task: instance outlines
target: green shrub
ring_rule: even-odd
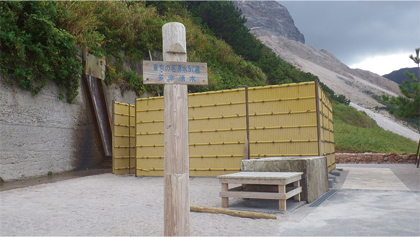
[[[78,94],[79,83],[82,66],[80,61],[77,57],[77,50],[74,48],[75,38],[65,30],[56,26],[56,22],[58,17],[57,8],[54,2],[1,2],[0,31],[1,50],[0,54],[2,59],[0,63],[2,73],[9,83],[18,85],[22,89],[30,91],[35,95],[46,85],[46,81],[50,80],[56,83],[61,89],[60,99],[64,99],[64,93],[66,93],[67,101],[71,103]]]

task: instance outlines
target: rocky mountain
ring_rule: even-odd
[[[293,20],[287,9],[283,6],[274,1],[261,1],[251,2],[243,0],[239,1],[234,1],[235,5],[241,9],[243,14],[247,18],[246,26],[253,31],[258,30],[264,30],[269,34],[275,36],[281,36],[291,40],[295,40],[304,44],[305,42],[304,36],[297,28],[294,24]]]
[[[276,1],[260,1],[256,2],[246,1],[238,1],[234,3],[242,10],[243,15],[247,20],[246,25],[254,35],[271,49],[284,60],[292,64],[303,71],[312,73],[338,94],[343,94],[353,102],[368,108],[372,108],[381,105],[370,96],[373,94],[387,94],[393,96],[399,95],[399,91],[398,84],[372,72],[359,69],[352,69],[345,65],[331,53],[324,49],[319,50],[309,45],[304,44],[304,37],[295,26],[292,18],[287,9]]]

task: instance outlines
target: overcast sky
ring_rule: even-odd
[[[403,2],[399,1],[310,1],[279,1],[279,3],[286,7],[294,20],[296,26],[305,37],[306,44],[319,49],[326,49],[335,55],[338,59],[352,68],[362,68],[383,75],[404,67],[417,67],[415,63],[407,57],[411,54],[415,54],[415,48],[420,48],[420,1]]]

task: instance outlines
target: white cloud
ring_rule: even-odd
[[[402,68],[411,67],[416,67],[416,64],[408,56],[415,53],[409,52],[405,53],[386,55],[368,57],[364,59],[360,62],[349,66],[352,68],[357,68],[366,70],[382,75],[387,74],[391,72]]]

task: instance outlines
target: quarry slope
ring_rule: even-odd
[[[357,69],[352,69],[344,64],[331,53],[324,49],[318,50],[311,46],[304,44],[304,37],[294,25],[293,19],[286,8],[280,4],[274,1],[263,1],[257,2],[239,1],[234,3],[242,10],[243,15],[247,20],[246,25],[254,35],[284,60],[292,64],[303,71],[311,73],[319,77],[319,79],[338,94],[343,94],[353,102],[361,106],[368,108],[373,108],[381,105],[370,96],[373,94],[377,95],[386,94],[393,96],[399,95],[399,91],[398,84],[388,79],[368,71]]]
[[[357,69],[353,69],[344,64],[331,53],[324,49],[320,50],[305,44],[304,35],[300,33],[286,7],[274,1],[261,1],[257,2],[243,1],[236,1],[236,6],[241,9],[243,16],[248,20],[245,24],[255,36],[284,60],[305,72],[311,73],[317,76],[321,82],[325,84],[337,94],[342,94],[351,100],[352,106],[364,111],[375,120],[379,117],[387,120],[386,126],[382,123],[377,124],[385,129],[404,136],[413,140],[418,141],[420,134],[416,131],[405,126],[403,122],[385,112],[374,111],[376,106],[381,107],[384,106],[371,97],[373,95],[380,95],[384,94],[392,96],[396,96],[400,95],[398,84],[377,74],[365,70]],[[395,132],[399,128],[407,129],[415,133]],[[366,112],[367,108],[371,112]]]

